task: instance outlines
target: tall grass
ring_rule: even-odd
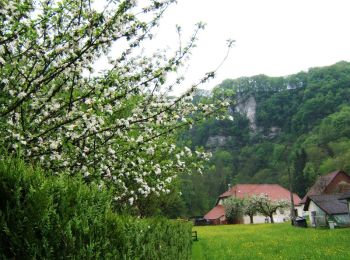
[[[328,230],[330,229],[297,228],[293,227],[289,224],[261,224],[259,225],[229,225],[215,226],[195,227],[198,233],[199,241],[194,243],[192,250],[192,259],[199,259],[203,260],[208,259],[222,260],[229,259],[328,259],[350,259],[350,228],[344,229]]]

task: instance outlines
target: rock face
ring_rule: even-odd
[[[272,127],[269,129],[269,133],[267,137],[269,138],[273,138],[279,135],[281,131],[281,128],[277,127]]]
[[[230,141],[232,137],[231,136],[227,136],[218,135],[214,136],[210,136],[207,141],[206,144],[207,147],[209,148],[214,147],[218,147],[227,145],[228,141]]]
[[[246,116],[248,119],[250,123],[250,127],[255,133],[257,129],[256,120],[256,106],[257,106],[255,98],[252,96],[250,96],[250,97],[243,100],[240,97],[238,100],[237,104],[235,108],[236,112],[237,112]]]
[[[257,104],[256,99],[252,96],[238,96],[236,106],[232,109],[230,106],[229,111],[230,114],[234,115],[234,113],[238,113],[245,116],[249,121],[249,125],[251,133],[256,134],[259,132],[263,133],[264,128],[258,127],[256,118]],[[210,149],[226,146],[231,139],[232,141],[232,136],[226,136],[217,134],[219,135],[214,135],[209,137],[206,143],[206,147]],[[272,139],[278,136],[281,132],[281,128],[274,126],[265,130],[263,135],[265,138]]]

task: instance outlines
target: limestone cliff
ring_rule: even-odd
[[[250,123],[250,127],[253,132],[256,132],[257,130],[256,117],[256,108],[257,106],[255,98],[252,96],[249,97],[244,99],[242,98],[240,98],[238,99],[237,104],[235,108],[235,111],[246,116],[248,119]]]

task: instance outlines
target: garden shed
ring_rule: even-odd
[[[327,195],[311,195],[306,198],[306,202],[303,210],[310,212],[310,221],[312,226],[328,226],[330,221],[334,222],[336,226],[350,226],[350,217],[347,202],[342,196],[345,194],[329,194]]]
[[[204,217],[204,219],[208,220],[210,223],[211,224],[215,225],[222,224],[226,224],[225,211],[224,207],[221,205],[216,205],[213,209],[208,212]]]

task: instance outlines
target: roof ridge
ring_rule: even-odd
[[[242,184],[237,184],[233,186],[232,187],[240,185],[275,185],[282,186],[280,184],[274,183],[265,183],[267,184],[262,183],[258,184],[254,183],[246,183]]]
[[[339,173],[342,173],[349,177],[350,177],[344,170],[338,170],[334,171],[324,175],[320,175],[311,187],[302,200],[303,203],[305,203],[307,198],[307,196],[316,195],[318,194],[312,194],[315,193],[321,193],[317,195],[322,195],[322,194],[328,186],[335,178]],[[322,184],[321,186],[322,182],[324,182],[323,185]]]

